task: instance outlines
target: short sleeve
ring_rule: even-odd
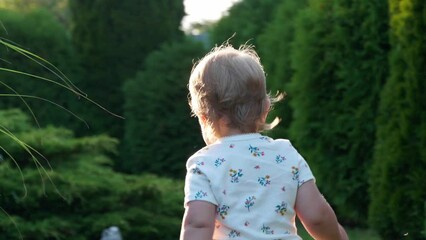
[[[217,206],[217,202],[212,191],[210,182],[206,174],[206,166],[201,165],[200,162],[194,159],[189,159],[187,165],[187,172],[185,180],[185,186],[184,191],[185,193],[184,206],[186,206],[188,202],[196,200],[205,201],[209,202]]]
[[[311,170],[309,166],[305,160],[301,155],[298,156],[300,157],[299,160],[298,167],[299,171],[298,186],[299,187],[303,184],[308,181],[313,180],[315,181],[315,179]]]
[[[298,187],[299,187],[306,182],[313,180],[315,181],[315,178],[308,164],[304,158],[298,152],[292,145],[289,141],[289,146],[296,152],[297,160],[298,161],[297,168],[294,169],[294,177],[297,179],[298,183]]]

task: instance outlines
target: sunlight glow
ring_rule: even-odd
[[[185,10],[186,15],[182,21],[182,28],[184,31],[188,31],[192,23],[198,23],[206,21],[215,21],[221,18],[232,5],[240,0],[184,0]]]

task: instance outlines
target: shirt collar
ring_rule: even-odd
[[[253,139],[257,139],[263,136],[259,133],[246,133],[242,134],[232,135],[220,138],[216,141],[218,143],[222,142],[239,141]]]

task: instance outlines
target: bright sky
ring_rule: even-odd
[[[236,2],[240,0],[184,0],[185,10],[187,16],[184,17],[182,23],[182,29],[187,30],[191,23],[198,22],[202,22],[208,20],[218,20],[222,15],[225,12]]]

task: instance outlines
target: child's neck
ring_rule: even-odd
[[[256,133],[254,132],[244,132],[239,129],[235,128],[231,128],[226,125],[222,125],[219,129],[218,136],[220,138],[227,137],[235,135],[240,135],[245,134]]]
[[[231,136],[245,134],[254,133],[256,132],[244,132],[237,128],[229,127],[229,121],[226,117],[222,117],[216,122],[215,126],[215,134],[214,139],[207,139],[207,142],[205,137],[205,140],[208,145],[212,143],[217,140],[217,139]],[[200,124],[204,122],[202,120],[202,122]]]
[[[232,129],[228,128],[227,131],[222,131],[224,132],[220,133],[220,137],[226,137],[236,135],[244,134],[241,130],[237,129]]]

